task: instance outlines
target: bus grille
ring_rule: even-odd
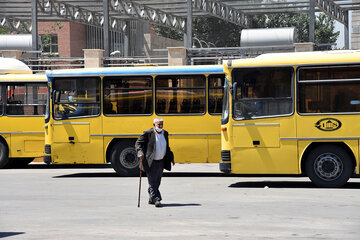
[[[51,154],[51,145],[45,145],[45,154]]]
[[[221,158],[222,162],[227,162],[231,161],[230,152],[229,150],[225,150],[221,151]]]

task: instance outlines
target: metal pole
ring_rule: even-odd
[[[308,0],[310,1],[309,10],[309,42],[315,43],[315,0]]]
[[[37,0],[32,0],[32,36],[32,51],[34,51],[33,56],[36,57],[37,57],[38,44],[38,34],[37,17],[38,10],[37,7]]]
[[[345,43],[344,45],[345,49],[350,49],[350,44],[349,29],[349,18],[350,20],[349,15],[350,14],[348,11],[348,15],[346,24],[344,24],[344,43]]]
[[[124,34],[124,57],[129,57],[129,50],[130,42],[129,44],[130,32],[130,21],[126,21],[126,28]]]
[[[187,0],[187,17],[186,30],[186,34],[184,36],[184,42],[185,47],[189,49],[190,48],[192,47],[192,0]]]
[[[110,55],[110,49],[109,24],[109,1],[107,0],[103,0],[104,23],[103,24],[104,50],[104,57],[109,57]]]

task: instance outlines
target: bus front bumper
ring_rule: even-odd
[[[220,171],[224,173],[229,174],[231,173],[231,162],[221,162],[219,163]]]
[[[51,164],[51,155],[44,155],[44,160],[43,158],[44,162],[44,163],[49,164]]]

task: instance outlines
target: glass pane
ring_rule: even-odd
[[[223,75],[217,75],[219,76],[213,75],[215,76],[209,76],[208,80],[209,82],[209,93],[208,112],[211,113],[219,113],[219,115],[222,111],[222,104],[224,92],[223,85],[224,87],[225,76]]]
[[[87,116],[98,115],[100,112],[100,78],[54,78],[54,98],[53,100],[55,104],[54,109],[55,107],[55,118],[65,118],[79,116]]]
[[[300,99],[299,104],[299,112],[304,113],[319,113],[360,112],[360,82],[345,82],[341,83],[337,82],[337,83],[306,84],[299,84],[299,95]]]
[[[360,79],[360,67],[358,66],[347,67],[341,66],[336,66],[332,67],[325,67],[307,68],[309,69],[304,68],[299,70],[299,80],[331,80],[352,79]]]
[[[145,77],[108,77],[104,78],[104,87],[105,89],[122,88],[131,88],[129,89],[138,88],[151,88],[152,86],[152,78],[147,76]]]
[[[107,114],[152,114],[152,90],[106,90],[104,101],[104,113]]]
[[[233,76],[234,82],[237,82],[237,99],[234,100],[233,108],[234,118],[250,118],[255,117],[288,114],[292,112],[292,99],[291,95],[292,83],[292,75],[293,71],[292,68],[258,68],[254,69],[238,69],[234,71]]]
[[[152,114],[152,77],[144,76],[146,77],[109,77],[104,79],[104,85],[105,89],[104,98],[104,114]]]
[[[7,86],[7,105],[6,110],[7,114],[12,115],[44,115],[47,93],[47,88],[45,83],[37,84],[13,85]]]
[[[205,113],[205,76],[201,75],[197,76],[158,76],[156,79],[156,113],[161,114],[194,114]]]
[[[156,79],[156,87],[159,88],[167,87],[168,88],[173,88],[177,87],[184,88],[205,88],[205,77],[201,75],[202,76],[158,76]]]
[[[205,89],[189,89],[185,90],[156,90],[156,113],[163,114],[176,114],[199,113],[205,113]]]

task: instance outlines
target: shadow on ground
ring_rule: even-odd
[[[308,181],[260,181],[262,182],[257,181],[253,181],[239,182],[229,185],[230,188],[309,188],[326,189],[324,188],[320,188],[316,187],[310,180]],[[360,189],[360,182],[348,182],[341,188],[348,189]]]
[[[4,238],[13,236],[23,234],[25,234],[25,232],[0,232],[0,238]]]
[[[195,206],[201,206],[201,204],[191,203],[164,203],[163,202],[162,207],[180,207]]]

